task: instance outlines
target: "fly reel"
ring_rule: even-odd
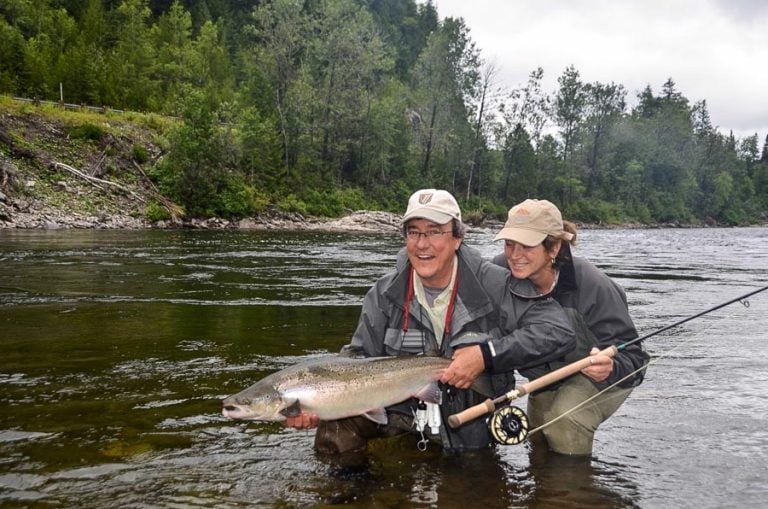
[[[516,445],[524,441],[528,434],[529,426],[528,417],[522,409],[512,406],[504,406],[493,413],[489,420],[488,424],[491,434],[496,442],[503,445]]]

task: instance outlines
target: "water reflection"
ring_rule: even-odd
[[[333,482],[325,482],[317,495],[324,503],[333,504],[342,503],[362,507],[380,506],[391,507],[424,507],[469,505],[473,507],[514,507],[515,494],[509,483],[506,467],[494,450],[482,450],[457,456],[445,454],[433,445],[423,452],[416,449],[416,438],[405,436],[398,438],[372,441],[369,450],[368,462],[364,472],[330,466],[327,475]]]
[[[539,447],[529,447],[529,462],[528,474],[533,483],[532,492],[526,496],[526,507],[572,507],[611,508],[629,508],[640,507],[637,502],[639,493],[637,487],[628,479],[624,477],[621,471],[622,465],[610,465],[595,458],[587,457],[571,457],[549,452],[538,443]]]

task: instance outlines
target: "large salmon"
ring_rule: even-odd
[[[387,420],[384,408],[413,397],[432,402],[438,402],[440,395],[437,382],[443,371],[451,363],[448,358],[426,356],[351,358],[339,356],[329,356],[293,365],[266,377],[239,393],[223,400],[223,415],[227,418],[266,421],[282,421],[288,416],[298,415],[302,410],[315,414],[322,420],[333,420],[351,416],[362,415],[378,423],[385,424]]]

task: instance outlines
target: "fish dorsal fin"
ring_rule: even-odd
[[[387,425],[388,419],[384,408],[379,408],[377,409],[373,409],[363,414],[363,416],[367,418],[372,421],[382,425]]]
[[[431,382],[418,391],[413,397],[426,402],[441,404],[441,392],[437,382]]]
[[[278,412],[286,417],[294,417],[299,415],[302,410],[298,399],[295,399],[292,403]]]

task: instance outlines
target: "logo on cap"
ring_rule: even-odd
[[[529,216],[531,213],[527,208],[519,207],[521,208],[517,208],[515,212],[515,215],[525,216]]]
[[[424,205],[428,203],[432,200],[433,194],[434,193],[423,193],[419,195],[419,204]]]

